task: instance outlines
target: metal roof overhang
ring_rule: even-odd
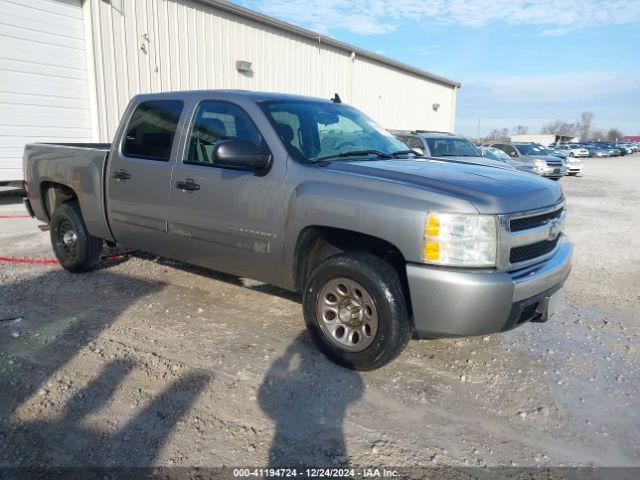
[[[251,20],[255,22],[289,32],[299,36],[332,46],[350,53],[354,53],[360,56],[395,68],[400,70],[453,88],[461,88],[461,83],[439,76],[418,68],[399,62],[387,57],[354,46],[297,26],[223,0],[195,0],[201,3],[209,5],[229,13]]]

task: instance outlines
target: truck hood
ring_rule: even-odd
[[[526,173],[513,170],[486,166],[430,159],[402,160],[333,161],[323,165],[325,169],[338,172],[371,177],[445,194],[468,201],[481,213],[492,214],[500,214],[527,211],[554,205],[563,199],[563,193],[560,185],[556,182]]]
[[[444,161],[450,161],[482,165],[491,166],[499,168],[505,168],[510,169],[511,167],[508,163],[502,162],[498,160],[494,160],[481,156],[477,157],[463,156],[458,156],[438,157],[436,156],[431,158],[433,158]]]

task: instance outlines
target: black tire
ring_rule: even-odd
[[[312,338],[324,355],[337,364],[355,370],[365,371],[380,368],[394,359],[402,352],[411,336],[411,327],[407,309],[407,303],[398,274],[387,262],[371,254],[359,252],[339,254],[328,258],[317,266],[307,280],[303,292],[303,309],[306,326]],[[338,278],[344,278],[352,280],[362,285],[375,304],[378,316],[378,326],[372,343],[363,350],[356,352],[346,350],[334,344],[323,331],[320,325],[316,307],[321,291],[328,283]]]
[[[94,269],[100,260],[103,247],[103,241],[89,234],[83,219],[78,205],[74,201],[60,205],[54,212],[51,219],[50,230],[51,240],[54,252],[62,267],[70,272],[77,273],[86,272]],[[75,241],[68,240],[65,242],[65,234],[74,235]]]

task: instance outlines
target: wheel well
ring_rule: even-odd
[[[78,197],[74,190],[67,186],[66,185],[54,182],[43,182],[41,186],[41,196],[45,210],[47,216],[50,220],[53,213],[61,204],[73,201],[77,201]]]
[[[389,242],[379,238],[358,232],[338,228],[319,226],[311,226],[304,229],[298,237],[294,259],[295,288],[298,292],[302,291],[305,281],[317,265],[325,259],[333,255],[344,252],[353,251],[370,253],[388,262],[397,272],[401,281],[406,298],[409,299],[406,272],[406,260],[398,248]]]

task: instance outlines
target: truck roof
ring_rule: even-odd
[[[267,92],[246,90],[234,89],[210,89],[206,90],[196,90],[174,91],[154,93],[142,94],[137,95],[133,98],[156,99],[167,99],[180,97],[183,98],[191,96],[196,96],[200,97],[207,94],[223,94],[229,98],[244,99],[248,99],[256,102],[260,101],[275,100],[299,100],[332,103],[332,99],[300,95],[274,92]]]

